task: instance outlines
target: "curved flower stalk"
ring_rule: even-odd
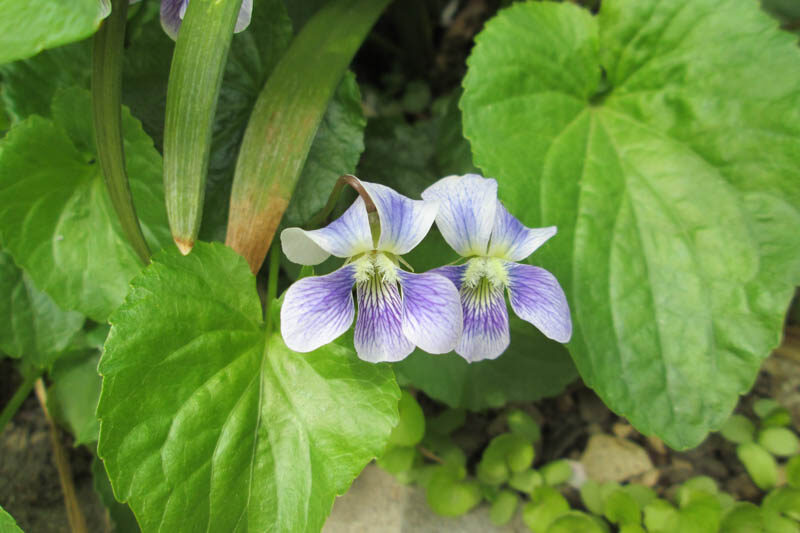
[[[176,41],[180,26],[189,3],[189,0],[161,0],[160,13],[161,23],[162,27],[169,37]],[[252,13],[252,0],[243,0],[236,23],[234,31],[236,33],[243,31],[249,25]],[[110,4],[108,0],[101,0],[101,6],[109,12],[110,10]],[[140,0],[130,0],[131,4]]]
[[[527,257],[556,233],[556,227],[528,228],[511,215],[497,198],[497,181],[472,174],[461,176],[447,176],[427,188],[422,194],[424,200],[440,202],[436,223],[444,238],[457,253],[468,260],[464,265],[440,267],[431,271],[447,276],[459,290],[463,311],[463,334],[455,351],[469,362],[495,358],[502,354],[510,342],[508,316],[504,293],[507,288],[511,307],[518,316],[534,325],[549,338],[564,343],[569,341],[572,331],[569,307],[562,289],[553,275],[542,268],[516,263]]]
[[[379,228],[371,224],[365,199],[360,196],[343,215],[325,228],[309,231],[289,227],[280,234],[283,252],[293,262],[306,265],[319,264],[331,255],[347,259],[343,267],[327,275],[300,279],[287,290],[281,310],[281,333],[288,347],[299,352],[308,352],[332,341],[348,330],[355,316],[352,288],[356,288],[358,311],[354,334],[355,349],[360,358],[370,362],[397,361],[406,357],[417,346],[430,353],[445,353],[454,349],[461,335],[462,313],[458,292],[448,279],[435,273],[416,274],[400,269],[398,257],[410,251],[425,237],[436,217],[437,203],[411,200],[382,185],[356,180],[373,204]]]

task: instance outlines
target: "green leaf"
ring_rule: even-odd
[[[429,120],[421,120],[412,125],[407,124],[401,117],[381,117],[369,120],[365,133],[365,149],[358,168],[359,175],[368,180],[381,182],[410,197],[418,197],[424,188],[445,175],[467,173],[476,171],[468,143],[461,133],[461,113],[457,106],[459,94],[455,93],[441,98],[433,104],[433,117]]]
[[[40,289],[46,292],[63,308],[78,310],[100,323],[122,302],[130,279],[140,271],[139,260],[125,239],[110,202],[95,155],[89,93],[80,88],[59,92],[53,103],[53,121],[33,115],[15,125],[6,136],[0,156],[0,229],[6,249]],[[144,233],[152,249],[157,250],[171,242],[164,210],[161,174],[161,158],[138,122],[124,108],[123,113],[127,165],[133,196]]]
[[[362,110],[360,92],[354,76],[351,72],[347,72],[332,98],[314,139],[293,195],[284,216],[283,223],[288,226],[302,226],[324,207],[336,181],[341,175],[355,172],[356,166],[364,149],[364,130],[366,123]]]
[[[98,0],[60,0],[56,2],[49,0],[0,0],[0,64],[29,57],[46,48],[51,48],[82,39],[92,34],[98,27],[102,19],[107,13]]]
[[[91,465],[91,469],[93,480],[93,486],[101,501],[108,511],[116,533],[139,533],[140,529],[134,515],[129,506],[119,502],[114,498],[113,491],[104,466],[101,460],[95,456]]]
[[[2,79],[2,91],[0,95],[5,103],[7,111],[13,122],[23,120],[32,114],[50,117],[52,99],[59,89],[75,86],[88,88],[91,74],[90,66],[91,52],[90,41],[87,40],[61,47],[43,51],[32,58],[18,61],[0,66],[0,75]]]
[[[704,0],[606,0],[597,17],[571,3],[519,3],[502,12],[485,26],[469,59],[463,99],[464,129],[479,168],[499,180],[499,193],[509,210],[531,227],[557,225],[559,233],[532,258],[554,273],[566,290],[576,329],[569,349],[586,384],[595,389],[609,407],[630,420],[643,434],[657,434],[673,448],[691,448],[724,422],[741,394],[751,387],[761,362],[780,341],[784,315],[800,273],[800,90],[800,53],[793,36],[777,31],[775,23],[752,2]]]
[[[21,529],[18,527],[14,518],[1,507],[0,508],[0,530],[4,533],[23,533]]]
[[[414,446],[421,441],[425,432],[425,419],[423,411],[416,400],[409,392],[404,390],[402,392],[398,406],[399,414],[399,422],[393,429],[389,439],[390,444],[396,446]]]
[[[246,31],[233,35],[214,123],[200,238],[208,240],[224,240],[228,214],[229,199],[234,169],[240,146],[250,115],[260,92],[275,66],[286,50],[292,37],[291,23],[281,0],[258,0],[254,2],[251,22]]]
[[[72,353],[58,360],[49,375],[53,383],[48,390],[47,400],[48,408],[54,417],[74,435],[74,445],[89,444],[98,440],[99,423],[95,414],[101,387],[101,379],[96,369],[100,355],[100,350],[85,350]]]
[[[787,428],[783,427],[768,427],[759,432],[757,442],[771,453],[777,456],[788,457],[797,454],[800,450],[800,440],[794,432]]]
[[[560,393],[577,375],[568,353],[561,344],[548,340],[533,326],[514,316],[510,316],[511,344],[502,356],[494,360],[469,363],[455,353],[443,355],[432,355],[416,350],[410,357],[393,365],[400,385],[409,385],[419,388],[429,396],[450,406],[476,410],[502,406],[509,402],[529,402]]]
[[[493,524],[497,526],[501,526],[507,524],[513,517],[519,505],[519,497],[515,492],[507,490],[503,490],[498,493],[496,498],[492,503],[490,511],[490,519]]]
[[[734,414],[724,423],[720,430],[721,435],[728,440],[737,444],[753,441],[755,433],[755,426],[752,421],[743,415],[739,414]]]
[[[11,256],[0,250],[0,318],[0,351],[17,358],[22,357],[39,368],[46,368],[68,345],[73,336],[82,328],[84,317],[79,312],[65,311],[58,307],[48,295],[38,290],[28,276],[23,273],[14,263]]]
[[[750,442],[738,445],[736,451],[738,457],[745,467],[749,475],[755,484],[762,490],[768,490],[775,486],[778,480],[778,471],[777,464],[774,457],[760,445],[754,442]]]
[[[352,350],[332,343],[306,355],[289,351],[277,333],[266,338],[255,280],[243,258],[223,245],[198,243],[188,257],[170,249],[154,256],[152,264],[133,281],[126,302],[110,317],[112,327],[99,368],[104,380],[98,412],[101,423],[98,453],[104,461],[117,497],[129,503],[144,531],[206,530],[215,531],[319,531],[336,495],[343,493],[367,462],[381,453],[398,418],[397,404],[400,394],[389,366],[361,362]]]

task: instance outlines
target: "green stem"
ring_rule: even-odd
[[[165,196],[168,218],[174,241],[183,254],[189,254],[197,237],[201,221],[215,110],[236,21],[243,0],[193,0],[189,4],[178,35],[169,76],[164,136],[164,174]]]
[[[23,402],[31,392],[37,379],[41,377],[41,372],[32,371],[26,378],[0,413],[0,432],[1,434],[7,424],[14,416]]]
[[[271,248],[269,258],[269,268],[268,275],[266,315],[266,328],[267,338],[270,338],[272,331],[272,304],[277,298],[277,291],[280,266],[280,244],[276,241]]]
[[[113,0],[111,12],[95,35],[93,42],[92,100],[93,110],[93,117],[99,161],[112,204],[117,214],[126,237],[136,253],[145,265],[150,261],[150,251],[143,235],[135,209],[126,173],[121,116],[122,61],[128,5],[128,0]]]
[[[260,269],[295,187],[317,129],[335,89],[356,52],[389,0],[330,0],[304,26],[274,70],[259,96],[250,118],[238,157],[231,195],[226,244],[244,256],[254,273]]]

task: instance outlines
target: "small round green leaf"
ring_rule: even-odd
[[[483,453],[482,458],[478,465],[477,472],[478,478],[485,483],[492,484],[498,484],[507,480],[511,473],[522,472],[530,467],[534,458],[534,449],[532,444],[524,437],[518,434],[506,433],[492,439]]]
[[[721,522],[719,532],[722,533],[766,533],[764,529],[761,509],[752,503],[748,502],[738,502],[723,518]]]
[[[525,412],[519,409],[515,409],[508,414],[507,418],[507,422],[510,432],[519,434],[527,438],[533,443],[535,443],[541,440],[541,430],[539,426],[531,416]]]
[[[603,528],[587,514],[577,511],[570,511],[554,520],[546,530],[546,533],[604,533]]]
[[[425,430],[425,419],[423,411],[414,397],[408,391],[403,390],[398,407],[400,415],[399,423],[393,430],[389,440],[390,443],[396,446],[413,446],[417,444],[422,440]]]
[[[605,498],[600,484],[593,480],[587,480],[580,488],[580,492],[581,498],[586,508],[595,515],[604,515]]]
[[[552,461],[544,465],[539,469],[544,479],[545,483],[551,486],[556,486],[567,482],[572,476],[572,469],[569,462],[563,459]]]
[[[762,507],[765,512],[780,514],[786,515],[789,518],[800,521],[800,489],[789,487],[782,487],[772,491],[767,495],[762,503]]]
[[[734,414],[727,420],[720,430],[721,435],[726,439],[732,442],[739,444],[752,441],[755,433],[755,425],[746,416],[739,414]]]
[[[650,533],[672,533],[678,531],[678,527],[680,519],[678,511],[672,504],[665,500],[661,499],[657,499],[648,504],[644,509],[644,516],[643,521],[645,526]]]
[[[541,486],[544,482],[543,476],[537,470],[529,469],[524,471],[515,473],[512,475],[508,482],[509,486],[522,492],[531,493],[536,487]]]
[[[755,484],[763,490],[768,490],[776,485],[778,476],[777,464],[774,458],[768,451],[758,444],[754,443],[744,443],[737,446],[737,455],[744,465],[749,475]]]
[[[791,458],[787,463],[785,467],[787,482],[791,487],[800,488],[800,455]]]
[[[501,526],[507,524],[513,517],[519,503],[519,497],[515,492],[507,490],[502,490],[497,495],[490,508],[490,519],[494,525]]]
[[[564,497],[556,490],[546,486],[536,488],[532,497],[532,501],[525,505],[523,509],[523,520],[528,527],[535,533],[545,533],[552,522],[562,515],[566,514],[570,510],[569,505]]]
[[[786,408],[781,406],[775,409],[762,419],[761,424],[761,428],[772,427],[782,427],[792,425],[792,418],[790,412]]]
[[[626,524],[639,524],[641,521],[641,511],[637,501],[627,492],[622,489],[618,489],[607,496],[605,500],[604,511],[604,515],[610,522],[621,525]]]
[[[718,488],[715,481],[711,478],[707,476],[698,476],[688,480],[681,485],[678,490],[676,496],[676,500],[679,507],[684,507],[696,498],[717,494]]]
[[[753,407],[754,412],[762,419],[767,417],[771,413],[782,406],[778,402],[771,398],[760,398],[754,402]]]
[[[658,497],[652,488],[636,483],[630,483],[622,488],[635,499],[641,509],[642,509]]]
[[[800,450],[800,440],[794,432],[787,428],[783,427],[769,427],[760,431],[758,437],[758,443],[768,451],[777,456],[785,457],[797,454]]]
[[[377,464],[386,471],[396,476],[400,473],[409,471],[414,465],[415,461],[420,454],[415,447],[389,447],[385,453],[377,460]]]
[[[457,472],[446,465],[438,468],[432,475],[426,489],[426,499],[433,512],[443,516],[459,516],[466,513],[477,505],[482,499],[481,489],[477,483],[460,481],[463,477],[463,469]]]

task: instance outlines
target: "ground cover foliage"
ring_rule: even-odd
[[[163,181],[164,141],[178,127],[165,122],[171,59],[177,46],[161,29],[158,0],[131,4],[118,60],[122,68],[119,121],[132,209],[125,215],[106,189],[116,177],[103,174],[108,148],[95,134],[98,71],[90,37],[113,17],[111,1],[75,0],[56,9],[44,2],[0,0],[0,349],[15,362],[21,386],[2,413],[5,424],[40,376],[47,382],[49,411],[74,440],[93,452],[97,488],[120,530],[319,531],[333,504],[370,460],[391,454],[410,470],[422,438],[402,436],[404,407],[425,396],[450,409],[480,412],[555,397],[578,378],[639,432],[678,450],[692,449],[728,421],[741,396],[751,390],[764,360],[781,342],[800,273],[800,15],[790,2],[738,0],[604,0],[600,2],[416,1],[405,7],[354,0],[304,1],[254,0],[249,27],[231,39],[208,137],[208,176],[203,176],[202,215],[188,256],[175,247],[164,199],[182,188]],[[471,363],[455,352],[433,355],[419,348],[402,361],[376,364],[358,358],[353,330],[308,353],[293,352],[279,333],[283,295],[293,282],[339,269],[341,257],[304,269],[282,255],[277,234],[284,227],[322,227],[345,211],[356,197],[350,190],[329,201],[340,174],[353,174],[416,200],[441,177],[474,173],[496,179],[499,201],[528,227],[557,226],[557,234],[522,263],[547,268],[564,288],[574,331],[567,345],[551,340],[528,321],[511,316],[509,346],[499,358]],[[448,448],[458,461],[419,482],[456,502],[511,501],[497,485],[530,468],[533,457],[501,474]],[[419,274],[454,263],[458,258],[436,226],[404,259]],[[761,448],[784,457],[787,438],[765,427],[738,443],[741,462],[772,471]],[[126,215],[136,221],[153,257],[144,266],[128,240]],[[285,155],[260,146],[253,130],[297,140]],[[529,436],[493,446],[525,451],[536,441]],[[263,112],[273,101],[289,101],[294,113]],[[329,29],[353,26],[351,34],[331,43]],[[543,489],[532,500],[559,502],[558,492]],[[280,175],[243,174],[240,169],[282,169]],[[261,241],[238,248],[245,229]],[[271,248],[266,262],[244,249]],[[528,525],[550,523],[531,510]],[[0,525],[14,521],[0,508]],[[732,506],[722,505],[716,528]],[[240,192],[259,190],[263,201]],[[434,498],[434,511],[450,505]]]

